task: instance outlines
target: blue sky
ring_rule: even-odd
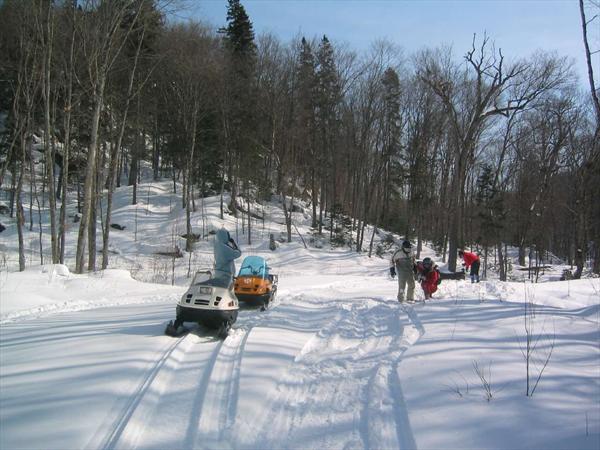
[[[286,41],[299,34],[309,37],[327,35],[333,42],[347,42],[353,50],[364,50],[376,39],[385,38],[403,47],[409,54],[421,48],[452,44],[457,59],[470,48],[474,32],[481,36],[485,32],[500,47],[507,58],[526,56],[538,49],[555,50],[561,55],[573,58],[582,84],[587,83],[578,0],[242,0],[257,33],[270,32]],[[191,0],[191,8],[186,15],[220,26],[225,23],[227,0]],[[595,48],[600,48],[600,19],[590,30]],[[600,77],[600,53],[595,60],[598,78]]]

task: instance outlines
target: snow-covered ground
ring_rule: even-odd
[[[596,449],[600,446],[600,279],[541,283],[484,281],[473,285],[464,281],[444,281],[432,301],[400,305],[396,300],[397,282],[388,277],[387,260],[342,249],[304,247],[297,233],[292,243],[280,243],[276,252],[268,250],[268,234],[284,232],[282,213],[275,204],[256,205],[257,210],[264,208],[265,221],[256,221],[251,246],[242,232],[241,222],[229,216],[222,222],[218,217],[218,198],[197,201],[193,232],[203,233],[224,225],[237,237],[244,255],[263,255],[279,276],[279,290],[274,305],[265,312],[243,307],[230,335],[222,342],[200,327],[177,340],[162,334],[167,322],[174,317],[175,303],[186,288],[188,265],[194,269],[211,265],[212,235],[197,244],[195,253],[176,260],[175,277],[171,277],[172,260],[155,254],[184,244],[177,236],[185,231],[179,196],[172,194],[169,181],[141,185],[139,206],[128,205],[130,187],[118,190],[113,222],[125,226],[125,230],[112,230],[111,270],[88,275],[73,275],[66,266],[40,265],[34,242],[26,272],[14,272],[16,243],[15,224],[2,215],[6,229],[0,236],[0,249],[7,262],[0,273],[0,448],[68,449],[89,448],[236,448],[379,449],[383,448]],[[297,212],[294,219],[300,233],[309,242],[307,213]],[[67,264],[73,261],[76,225],[72,225]],[[531,396],[527,396],[527,337],[531,342],[529,376]],[[35,230],[26,239],[38,239]],[[423,256],[436,256],[428,248]]]

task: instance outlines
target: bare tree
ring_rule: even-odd
[[[31,144],[31,135],[36,97],[39,93],[40,84],[39,67],[38,63],[42,50],[39,45],[39,41],[33,38],[34,33],[27,18],[27,5],[20,5],[13,12],[15,21],[17,25],[17,36],[16,49],[17,57],[15,71],[15,84],[13,90],[14,100],[12,104],[12,111],[15,122],[16,141],[20,147],[18,177],[16,171],[17,164],[15,160],[12,180],[17,179],[14,199],[16,207],[16,214],[19,249],[19,270],[24,272],[26,264],[23,227],[25,222],[25,216],[21,196],[23,188],[28,149]],[[32,169],[29,179],[34,180],[35,174]]]
[[[96,165],[98,146],[100,116],[103,109],[105,97],[105,90],[109,74],[126,41],[127,36],[136,21],[132,21],[129,29],[123,31],[121,25],[130,5],[126,2],[108,2],[97,0],[89,0],[82,6],[86,13],[82,17],[79,32],[89,85],[93,104],[90,128],[90,143],[88,151],[84,185],[83,208],[79,229],[76,257],[76,273],[82,273],[84,269],[84,258],[87,238],[87,244],[89,251],[88,270],[93,270],[95,265],[95,242],[91,242],[96,233],[90,232],[90,227],[96,227],[96,223],[91,223],[93,204],[96,200],[94,185],[96,174]]]
[[[133,55],[127,60],[129,73],[125,95],[125,101],[121,109],[121,119],[117,134],[116,140],[112,145],[109,160],[109,168],[107,184],[107,205],[105,225],[103,231],[102,266],[105,270],[108,266],[108,250],[112,212],[113,197],[118,171],[118,164],[132,99],[137,95],[139,104],[139,97],[148,77],[143,78],[135,83],[139,71],[140,59],[143,55],[143,47],[147,45],[148,28],[154,25],[154,19],[156,11],[148,7],[151,3],[140,1],[138,9],[134,9],[130,14],[130,18],[135,24],[130,37]],[[139,110],[138,112],[138,123],[139,121]],[[139,136],[139,131],[135,136]],[[135,176],[137,180],[137,170]]]
[[[587,29],[588,25],[600,19],[598,14],[594,15],[591,19],[587,20],[586,17],[584,5],[584,0],[579,0],[579,4],[582,27],[583,40],[585,49],[586,62],[588,73],[588,78],[592,100],[596,117],[596,124],[595,139],[597,146],[600,138],[600,101],[598,95],[598,90],[595,85],[594,74],[592,59],[592,55],[600,51],[600,50],[592,51],[590,48]],[[600,10],[600,3],[592,0],[588,0],[591,5]]]
[[[59,262],[64,264],[65,260],[66,234],[66,221],[68,198],[69,167],[71,148],[71,139],[72,117],[74,107],[73,100],[74,81],[75,75],[75,52],[76,30],[75,22],[77,9],[75,0],[66,11],[64,23],[68,25],[67,29],[69,30],[68,37],[65,42],[68,47],[63,64],[65,77],[62,81],[64,91],[63,144],[62,160],[60,178],[62,182],[59,238],[60,243],[59,254]]]
[[[452,215],[450,229],[449,270],[456,271],[456,257],[458,248],[463,244],[464,195],[466,186],[467,174],[472,166],[477,146],[482,135],[492,118],[506,116],[512,112],[524,110],[543,94],[564,84],[567,73],[566,67],[563,61],[540,53],[530,61],[520,61],[506,65],[503,53],[492,45],[488,37],[484,36],[481,45],[477,48],[475,36],[471,50],[465,55],[466,67],[463,71],[444,55],[424,52],[419,63],[418,72],[420,79],[430,87],[445,105],[454,142],[454,168],[451,199]]]
[[[591,145],[591,154],[588,160],[583,164],[578,172],[579,181],[586,184],[580,187],[583,196],[589,187],[588,181],[594,181],[595,176],[597,186],[597,174],[600,170],[600,101],[594,77],[594,67],[592,61],[592,56],[600,51],[600,48],[593,51],[590,48],[588,36],[588,25],[600,21],[600,15],[596,14],[588,20],[585,13],[584,0],[579,0],[580,11],[583,37],[591,96],[595,114],[595,127],[594,136]],[[596,225],[596,240],[594,260],[594,273],[600,273],[600,225]],[[592,213],[596,223],[599,224],[598,217],[598,206],[592,205]],[[588,0],[589,4],[596,8],[596,11],[600,10],[600,3],[595,0]],[[600,189],[596,186],[596,194],[600,193]],[[580,206],[585,203],[578,198]],[[578,273],[581,272],[578,266]]]
[[[52,129],[51,108],[53,84],[52,69],[54,56],[53,51],[54,46],[55,20],[54,8],[51,2],[35,2],[32,16],[35,23],[36,35],[40,41],[43,54],[41,71],[42,85],[41,91],[43,103],[44,125],[44,151],[45,157],[46,179],[48,186],[49,214],[50,223],[51,257],[53,263],[58,263],[60,258],[59,251],[56,215],[55,160],[53,149],[54,133]]]

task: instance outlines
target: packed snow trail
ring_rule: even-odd
[[[178,345],[179,355],[174,354],[170,364],[165,364],[159,376],[155,377],[150,390],[146,388],[134,411],[127,419],[119,438],[104,448],[191,448],[206,447],[209,442],[219,442],[222,430],[226,429],[232,422],[231,413],[234,409],[233,404],[237,396],[237,384],[239,380],[239,366],[245,340],[248,334],[248,330],[236,328],[230,332],[230,336],[223,341],[211,337],[199,336],[193,331],[183,338],[183,343]]]
[[[72,311],[17,323],[6,323],[2,329],[3,430],[2,440],[6,446],[38,448],[41,436],[49,436],[48,448],[172,448],[257,447],[270,448],[304,446],[315,448],[343,444],[361,448],[406,447],[413,441],[396,370],[402,354],[422,333],[407,319],[413,309],[380,299],[350,298],[335,301],[312,295],[287,296],[263,313],[256,309],[242,309],[233,330],[223,342],[197,328],[178,340],[161,335],[166,322],[173,312],[174,303],[119,306],[86,311]],[[36,420],[36,433],[29,433],[19,425],[28,423],[23,417]],[[73,398],[54,397],[68,385]],[[60,408],[61,426],[53,420],[55,408]],[[316,433],[314,427],[324,419],[328,427]],[[51,434],[56,429],[65,430],[64,436]],[[344,439],[349,430],[351,439]]]
[[[156,367],[151,369],[122,412],[116,415],[120,418],[110,426],[101,428],[96,434],[107,434],[101,446],[88,445],[107,449],[120,448],[213,448],[231,440],[230,432],[234,428],[240,394],[240,376],[242,359],[249,336],[253,336],[254,345],[260,348],[272,348],[274,344],[268,334],[261,337],[261,325],[279,326],[302,323],[302,309],[288,306],[278,307],[277,299],[270,310],[261,313],[258,309],[241,310],[239,318],[227,338],[223,341],[197,335],[194,331],[179,339],[165,353]],[[292,337],[292,351],[287,350],[291,359],[315,330],[309,326],[305,333],[290,329],[281,333]]]
[[[136,440],[141,428],[145,427],[149,414],[157,404],[156,398],[168,388],[175,370],[187,372],[182,363],[190,357],[197,357],[202,361],[201,355],[195,354],[191,351],[199,341],[198,337],[189,333],[179,338],[170,346],[156,364],[148,373],[121,413],[110,412],[106,421],[112,421],[112,417],[118,417],[109,427],[105,440],[99,447],[106,449],[113,449],[123,441],[129,446],[134,446]],[[211,349],[204,347],[204,352]]]
[[[231,331],[229,337],[224,341],[215,338],[210,330],[194,327],[189,333],[179,338],[170,346],[154,368],[150,370],[117,422],[106,432],[107,436],[100,448],[110,449],[117,448],[195,448],[197,437],[202,429],[202,424],[208,422],[210,432],[224,427],[227,422],[228,401],[232,398],[230,394],[236,381],[235,373],[239,372],[240,346],[248,332],[237,328]],[[217,416],[217,423],[211,423],[211,418]],[[210,414],[202,413],[210,410]]]
[[[131,413],[146,387],[155,384],[154,379],[171,360],[177,349],[173,340],[162,335],[165,318],[172,314],[173,303],[113,307],[63,313],[26,321],[3,324],[0,330],[0,357],[2,398],[0,448],[83,448],[87,446],[98,448],[111,442],[110,434],[117,435],[127,416]],[[104,432],[98,433],[99,425]]]
[[[185,347],[179,356],[156,378],[151,388],[146,390],[135,410],[127,419],[117,440],[104,448],[158,448],[192,447],[197,427],[196,422],[201,413],[204,399],[211,379],[211,373],[217,363],[223,341],[208,341],[193,334],[188,334],[185,338]]]
[[[257,431],[254,423],[239,423],[241,448],[416,448],[403,398],[397,370],[403,353],[418,340],[424,331],[412,307],[378,299],[357,298],[337,303],[337,315],[309,340],[279,382],[269,401],[269,405]],[[408,315],[418,320],[416,324],[410,322]]]

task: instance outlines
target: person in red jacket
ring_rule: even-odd
[[[470,252],[466,252],[460,249],[458,252],[459,257],[463,259],[464,263],[463,264],[468,272],[470,267],[470,273],[471,283],[475,283],[475,282],[479,283],[479,276],[480,260],[478,255],[474,253]]]
[[[430,258],[427,257],[417,264],[417,275],[425,295],[425,299],[431,299],[433,293],[437,291],[438,282],[440,277],[437,267]]]

